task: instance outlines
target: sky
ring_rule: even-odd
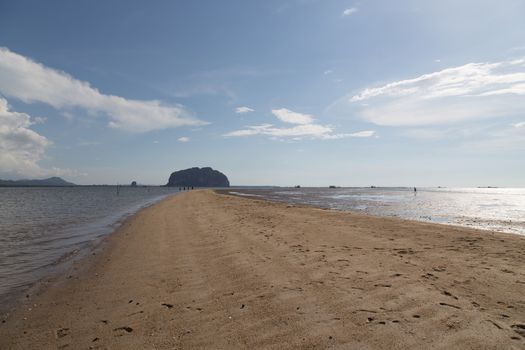
[[[322,0],[126,1],[52,0],[48,1],[0,0],[0,179],[60,177],[79,184],[125,184],[134,181],[143,184],[166,184],[170,172],[195,166],[210,166],[225,173],[233,185],[324,186],[525,186],[525,0],[441,0],[360,1]]]

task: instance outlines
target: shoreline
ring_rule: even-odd
[[[0,348],[43,349],[62,347],[162,348],[193,347],[234,348],[316,347],[345,346],[400,349],[433,346],[439,348],[469,346],[476,348],[508,348],[525,346],[525,334],[522,330],[525,307],[522,296],[525,292],[525,239],[515,234],[489,233],[475,229],[336,211],[302,205],[292,205],[201,190],[168,197],[130,216],[112,233],[106,236],[95,255],[89,255],[74,264],[70,276],[60,276],[16,308],[0,326]]]
[[[444,225],[454,227],[483,231],[489,233],[500,233],[517,235],[525,238],[525,230],[514,227],[502,227],[503,223],[513,222],[512,220],[496,219],[487,220],[487,222],[500,223],[500,226],[489,227],[481,226],[477,226],[471,223],[462,224],[451,219],[442,217],[438,218],[426,216],[420,216],[420,219],[413,217],[399,215],[395,214],[391,215],[375,213],[365,211],[335,207],[325,206],[318,204],[296,202],[282,198],[269,198],[257,193],[253,189],[237,188],[232,188],[231,190],[223,189],[217,189],[216,192],[222,194],[257,200],[269,201],[275,203],[282,203],[290,205],[308,207],[326,210],[331,210],[335,211],[352,213],[358,215],[365,215],[378,218],[395,218],[414,222]],[[467,218],[473,222],[478,222],[480,218]]]
[[[96,255],[103,247],[107,238],[111,235],[115,234],[124,223],[139,212],[177,194],[163,195],[157,198],[150,199],[142,204],[138,205],[127,210],[116,213],[111,216],[100,219],[96,227],[102,225],[103,229],[99,227],[100,234],[85,242],[78,245],[75,249],[65,252],[54,261],[48,265],[40,267],[37,279],[24,286],[19,287],[2,296],[3,303],[0,307],[0,317],[7,315],[13,310],[22,305],[29,295],[37,295],[43,291],[46,287],[62,277],[69,274],[74,267],[85,260],[91,255]],[[90,226],[95,225],[92,223],[82,225],[83,230]]]

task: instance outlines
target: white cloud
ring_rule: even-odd
[[[190,138],[188,137],[181,137],[177,139],[179,140],[178,141],[182,143],[185,143],[190,141]]]
[[[247,113],[254,112],[254,109],[244,106],[240,106],[242,107],[238,107],[235,109],[235,113],[239,114],[243,114]]]
[[[0,175],[4,177],[39,176],[44,175],[45,171],[37,164],[43,157],[47,148],[53,143],[45,137],[28,128],[34,123],[29,115],[22,113],[11,111],[6,100],[0,97]]]
[[[331,70],[326,70],[322,73],[325,75],[329,75],[333,73],[333,71]]]
[[[273,109],[272,114],[282,121],[287,123],[298,124],[310,124],[315,120],[311,115],[294,112],[285,108],[279,109]]]
[[[207,123],[194,118],[182,105],[168,105],[156,100],[132,100],[117,96],[103,94],[85,82],[76,79],[66,73],[50,68],[11,51],[6,48],[0,48],[0,91],[4,96],[18,99],[26,103],[41,102],[67,113],[74,108],[80,108],[85,110],[91,115],[106,115],[109,119],[109,126],[133,132],[145,132],[153,130],[190,125],[202,125]]]
[[[342,15],[345,16],[349,16],[357,12],[358,10],[357,8],[353,7],[352,8],[348,8],[343,11]]]
[[[33,117],[32,120],[34,124],[44,124],[47,120],[48,119],[44,117],[40,117],[36,116],[38,117]]]
[[[200,95],[223,95],[227,97],[232,101],[237,100],[237,95],[227,84],[218,82],[219,83],[207,83],[204,82],[200,83],[193,83],[188,86],[182,88],[178,88],[173,92],[171,93],[174,97],[179,98],[187,98]]]
[[[516,128],[518,128],[525,127],[525,122],[518,122],[520,123],[515,123],[511,125],[514,126]]]
[[[53,176],[69,176],[74,177],[85,176],[86,174],[76,170],[53,167],[49,168],[44,168],[39,165],[40,161],[45,158],[45,154],[47,150],[53,143],[44,136],[30,129],[31,126],[42,122],[42,118],[34,117],[30,117],[28,114],[12,111],[6,100],[0,97],[0,178],[5,179],[30,178],[39,178]]]
[[[303,136],[319,137],[330,134],[333,130],[330,128],[325,126],[314,124],[305,124],[287,128],[279,128],[269,124],[262,124],[264,125],[250,126],[247,129],[235,131],[224,135],[229,137],[236,136],[266,135],[278,137],[305,137]]]
[[[242,137],[258,135],[265,135],[277,138],[289,138],[296,140],[306,137],[314,139],[338,139],[350,137],[369,137],[374,135],[375,131],[364,131],[348,134],[336,134],[332,127],[314,123],[314,118],[310,115],[298,113],[284,108],[280,109],[272,110],[272,114],[285,123],[297,124],[291,127],[277,127],[271,124],[265,124],[252,126],[248,126],[244,129],[234,131],[224,134],[225,137]]]
[[[352,137],[360,137],[364,138],[373,136],[375,133],[375,131],[372,131],[368,130],[366,131],[362,131],[350,134],[348,134]]]
[[[323,135],[319,138],[329,140],[335,139],[350,138],[366,138],[374,136],[376,132],[374,131],[367,130],[365,131],[361,131],[353,133],[333,134],[329,134]]]
[[[396,126],[407,126],[430,125],[460,122],[507,116],[513,116],[525,113],[525,59],[492,63],[470,63],[462,66],[450,68],[424,75],[415,78],[393,82],[379,87],[367,88],[335,105],[347,113],[351,111],[362,119],[379,125]]]
[[[223,135],[226,137],[241,137],[259,135],[265,135],[280,138],[285,138],[289,137],[295,140],[299,140],[304,137],[327,140],[334,139],[339,139],[353,137],[362,138],[374,136],[375,131],[362,131],[354,133],[340,134],[334,134],[331,127],[315,124],[307,124],[286,128],[282,128],[276,127],[271,124],[261,124],[263,125],[249,126],[245,129],[237,130]]]

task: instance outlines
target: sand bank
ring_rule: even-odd
[[[77,264],[69,273],[57,279],[37,295],[32,295],[0,324],[0,349],[110,349],[247,348],[442,349],[515,349],[525,348],[525,238],[506,234],[495,234],[461,228],[292,206],[219,194],[209,191],[194,191],[169,198],[136,214],[106,241],[104,249]]]

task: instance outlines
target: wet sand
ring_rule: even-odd
[[[55,279],[9,314],[3,317],[0,326],[0,349],[181,349],[193,348],[234,349],[329,348],[354,349],[525,349],[525,238],[507,234],[491,233],[447,226],[279,204],[204,191],[193,191],[171,197],[134,215],[109,237],[97,253],[79,262],[66,274]]]

